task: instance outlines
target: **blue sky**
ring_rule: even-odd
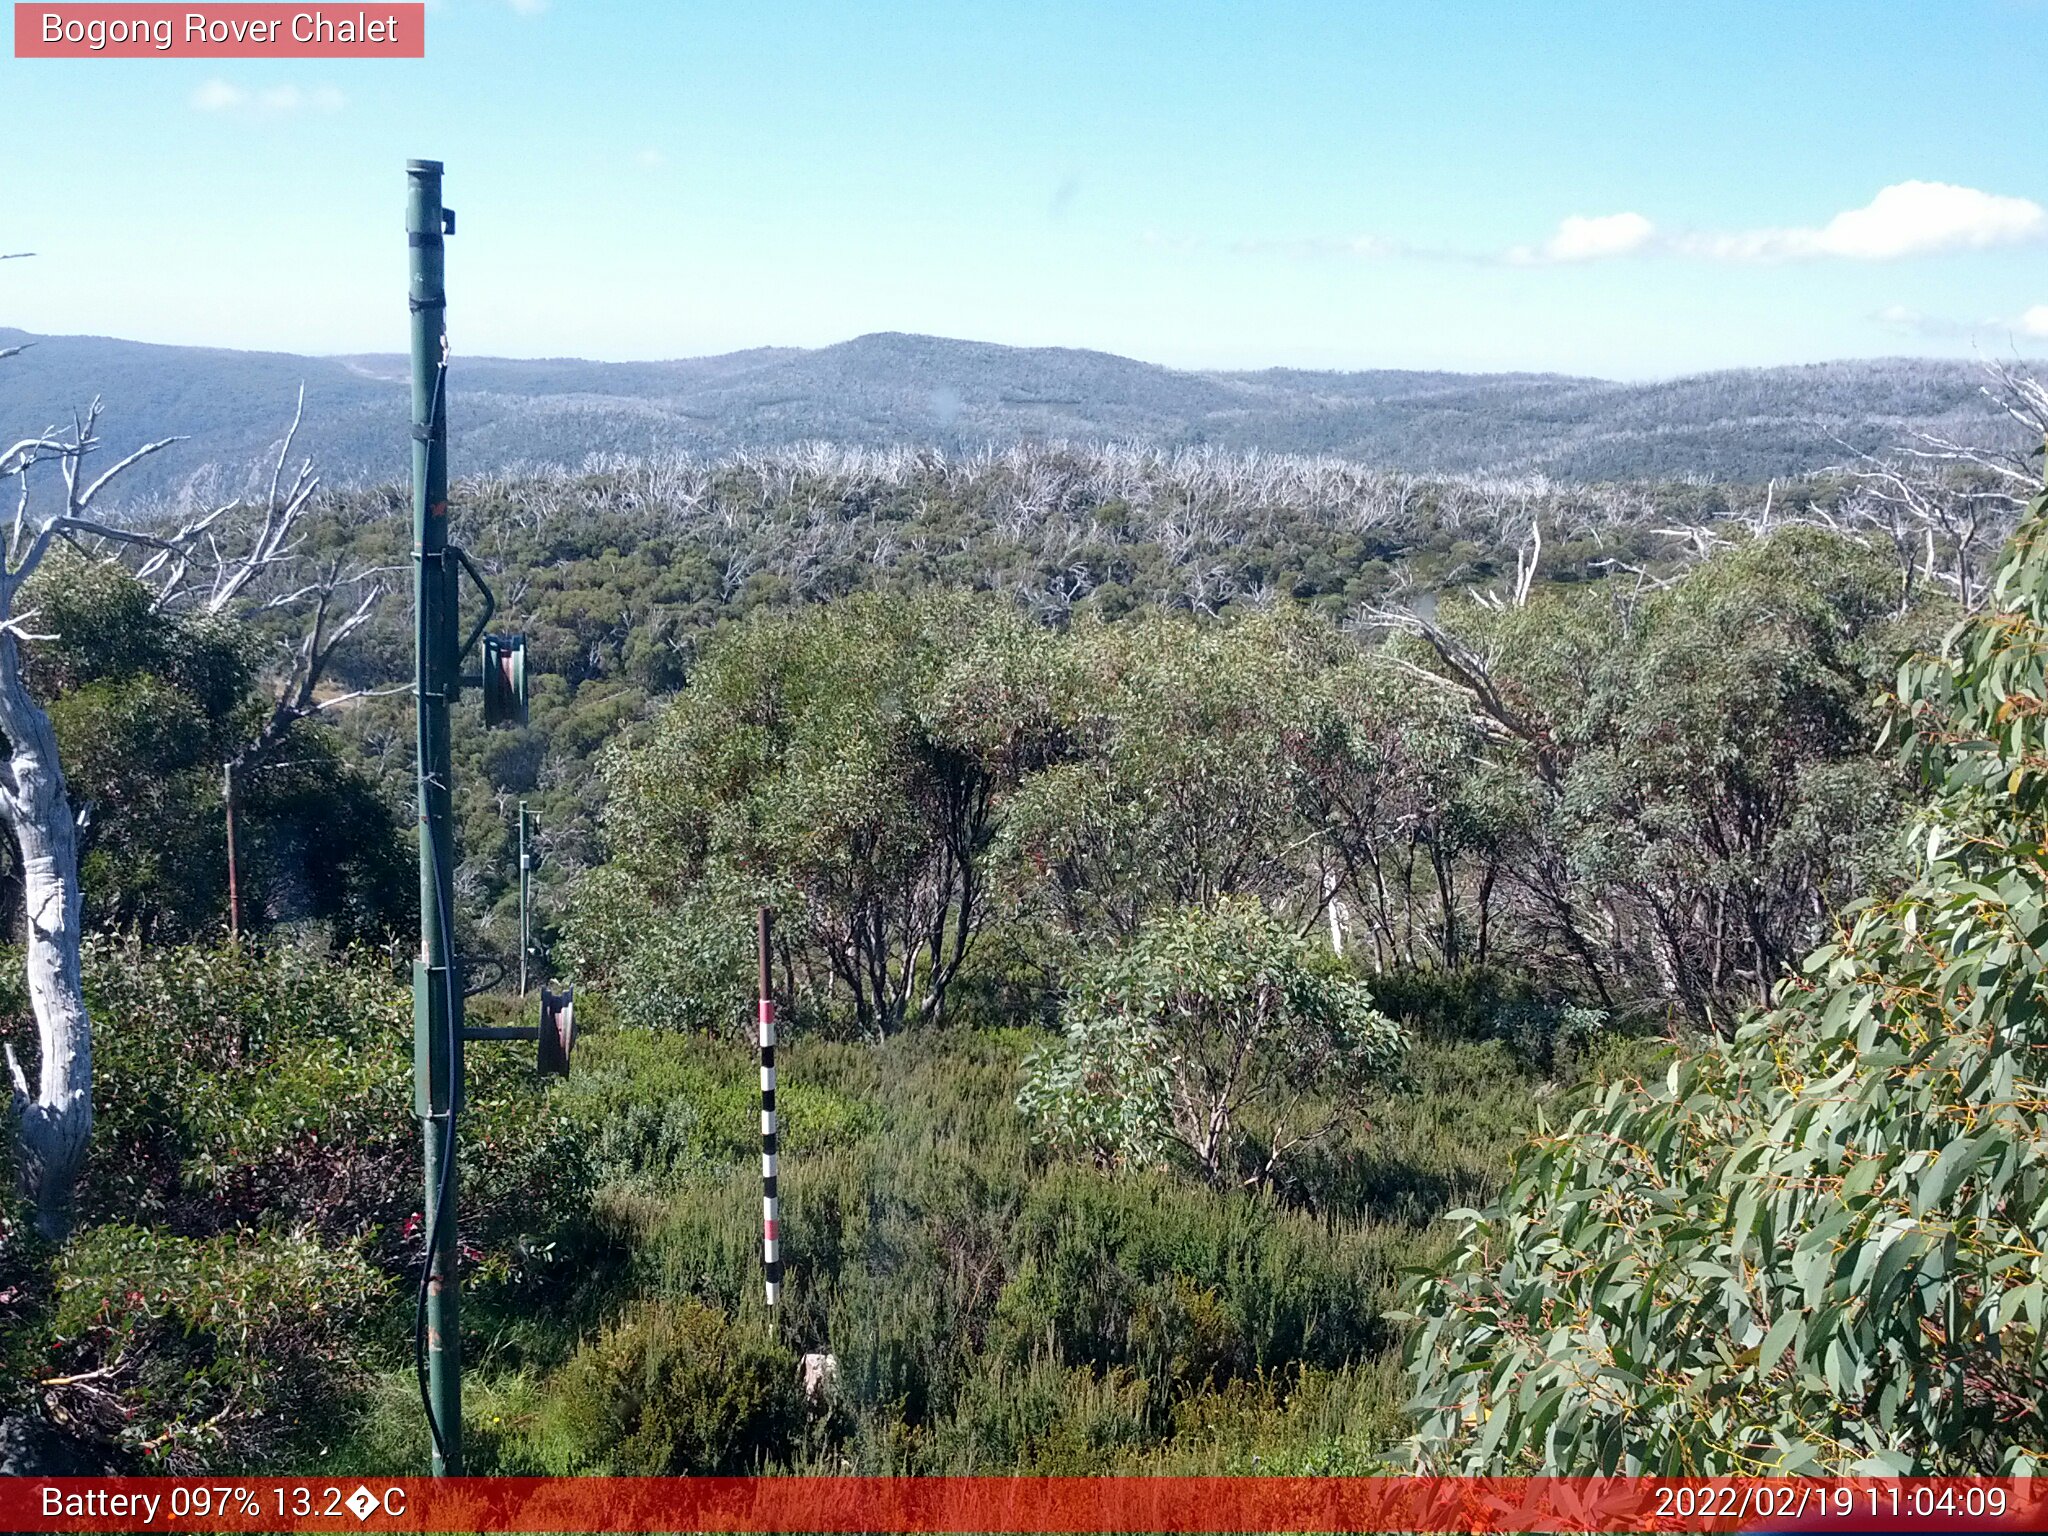
[[[13,191],[0,211],[0,249],[40,253],[0,267],[0,324],[185,343],[320,352],[399,350],[404,338],[403,161],[443,158],[462,229],[450,248],[451,334],[458,351],[519,356],[670,357],[904,329],[1019,344],[1088,346],[1180,366],[1531,368],[1645,378],[1715,367],[1903,353],[2002,356],[2048,352],[2048,120],[2034,82],[2048,49],[2048,5],[2038,0],[1740,0],[1684,6],[1659,0],[1099,0],[840,0],[443,0],[431,9],[425,61],[0,60],[0,133]]]

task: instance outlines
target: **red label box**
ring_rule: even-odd
[[[155,3],[19,3],[14,6],[16,58],[423,58],[425,53],[425,4],[366,0],[343,4],[221,3],[183,5]]]

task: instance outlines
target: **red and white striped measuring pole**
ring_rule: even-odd
[[[763,906],[758,915],[759,998],[758,1003],[761,1097],[764,1279],[767,1305],[772,1308],[779,1303],[782,1269],[780,1252],[775,1047],[776,1035],[770,971],[771,911]]]

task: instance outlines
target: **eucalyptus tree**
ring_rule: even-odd
[[[642,748],[612,757],[605,830],[615,869],[580,902],[571,937],[584,962],[626,980],[627,1007],[651,1004],[652,976],[669,975],[668,993],[698,995],[744,979],[718,974],[734,957],[693,937],[707,927],[746,933],[755,902],[777,906],[791,979],[807,1001],[830,1009],[843,1002],[862,1031],[877,1035],[942,1014],[952,985],[994,910],[986,860],[1006,798],[1023,776],[1061,750],[1059,683],[1046,635],[1003,602],[944,593],[902,602],[861,595],[789,616],[758,615],[715,642]]]
[[[2048,690],[2048,497],[2039,495],[2008,548],[1990,606],[1898,670],[1884,729],[1928,794],[1902,839],[1910,878],[1844,911],[1824,941],[1738,1030],[1650,1083],[1617,1082],[1562,1130],[1527,1149],[1499,1203],[1464,1214],[1452,1264],[1419,1286],[1410,1354],[1419,1431],[1407,1454],[1426,1470],[1453,1472],[2036,1474],[2048,1463],[2048,1265],[2040,1240],[2048,1205],[2048,1017],[2040,1004],[2048,929],[2048,747],[2040,704]]]
[[[1182,906],[1208,907],[1229,896],[1254,896],[1291,911],[1304,926],[1320,916],[1329,897],[1334,866],[1321,829],[1304,816],[1310,693],[1322,666],[1345,647],[1340,635],[1295,613],[1280,611],[1221,623],[1153,612],[1076,627],[1065,641],[1073,683],[1066,692],[1071,754],[1031,777],[1013,798],[1002,836],[1008,862],[1025,900],[1077,941],[1130,938],[1155,911]]]
[[[1130,938],[1094,956],[1072,979],[1063,1010],[1063,1037],[1031,1061],[1019,1105],[1051,1142],[1111,1164],[1139,1166],[1169,1157],[1184,1161],[1209,1182],[1263,1185],[1277,1177],[1292,1156],[1327,1139],[1348,1111],[1348,1097],[1392,1075],[1404,1044],[1398,1028],[1375,1008],[1366,985],[1251,897],[1226,897],[1207,907],[1184,907],[1152,914]]]
[[[134,576],[149,590],[156,611],[253,624],[276,649],[264,671],[272,701],[231,759],[235,767],[258,763],[279,745],[297,722],[347,705],[369,692],[400,693],[409,687],[397,682],[374,690],[328,688],[329,676],[350,641],[368,626],[401,567],[362,560],[346,549],[317,551],[308,545],[321,482],[311,459],[292,460],[304,416],[304,387],[273,458],[258,466],[247,489],[163,521],[154,528],[101,524],[91,531],[101,551],[127,547]]]
[[[1340,880],[1372,942],[1373,968],[1484,965],[1494,958],[1496,895],[1509,843],[1527,834],[1531,789],[1525,769],[1488,751],[1487,735],[1468,710],[1444,690],[1422,684],[1388,652],[1336,659],[1318,671],[1301,693],[1303,729],[1296,749],[1304,827],[1318,829],[1331,881]]]
[[[2014,528],[2037,483],[2039,446],[2048,430],[2048,385],[2002,364],[1992,364],[1983,393],[1997,408],[2005,431],[1986,433],[1968,441],[1923,432],[1904,446],[1883,454],[1860,454],[1836,472],[1845,487],[1833,504],[1794,515],[1876,534],[1891,546],[1900,569],[1902,608],[1928,589],[1945,592],[1967,610],[1983,602],[1998,550]]]
[[[275,716],[276,699],[260,669],[264,649],[246,623],[157,607],[152,590],[121,565],[65,548],[46,560],[22,599],[36,610],[39,637],[24,648],[25,682],[51,718],[79,825],[78,849],[86,925],[134,933],[148,943],[204,940],[229,922],[231,906],[223,772]],[[280,924],[319,923],[338,941],[380,942],[401,924],[412,896],[396,817],[331,732],[297,727],[234,778],[235,912],[245,933]],[[0,913],[19,909],[19,870],[14,859],[0,856]]]
[[[1484,734],[1526,768],[1532,815],[1500,869],[1518,897],[1520,923],[1539,968],[1557,969],[1609,1006],[1647,997],[1725,1030],[1736,1007],[1758,1003],[1854,890],[1881,876],[1904,785],[1868,751],[1877,694],[1928,626],[1921,611],[1899,616],[1896,575],[1868,545],[1818,528],[1792,527],[1717,551],[1677,578],[1637,591],[1538,590],[1522,604],[1446,603],[1434,617],[1387,616],[1425,643],[1427,664],[1410,667],[1463,705]]]

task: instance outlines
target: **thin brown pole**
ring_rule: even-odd
[[[239,937],[239,905],[236,840],[233,762],[224,763],[223,791],[226,810],[226,843],[230,932],[231,940]]]

